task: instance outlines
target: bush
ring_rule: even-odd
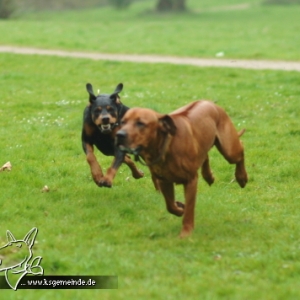
[[[104,5],[107,3],[107,0],[83,0],[85,1],[79,0],[23,0],[23,1],[36,10],[56,10],[75,9],[79,9]]]
[[[8,19],[13,13],[15,9],[15,8],[14,4],[12,0],[0,0],[0,19]]]
[[[264,0],[263,3],[263,4],[272,5],[287,5],[296,4],[300,4],[300,0]]]

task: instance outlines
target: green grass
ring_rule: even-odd
[[[154,1],[148,1],[134,2],[127,10],[116,10],[111,7],[98,8],[79,11],[48,12],[23,15],[16,19],[5,21],[0,21],[0,44],[5,44],[56,49],[65,49],[112,53],[160,54],[167,55],[201,57],[215,57],[217,53],[224,52],[224,58],[235,58],[300,60],[299,52],[300,40],[299,32],[300,28],[299,16],[300,12],[300,6],[270,6],[262,5],[260,0],[252,0],[248,2],[249,6],[244,9],[223,9],[245,3],[245,1],[237,0],[226,1],[226,6],[221,0],[207,1],[188,0],[189,13],[181,14],[154,14]]]
[[[7,229],[20,239],[35,225],[39,230],[33,254],[43,256],[42,265],[46,275],[117,275],[119,279],[119,290],[38,290],[0,291],[8,299],[81,299],[85,298],[102,299],[299,299],[300,253],[299,213],[300,208],[299,189],[299,121],[300,97],[299,74],[295,72],[241,70],[164,65],[137,64],[110,62],[94,62],[89,60],[0,54],[0,88],[1,92],[0,107],[1,120],[0,133],[0,165],[11,160],[13,171],[0,173],[0,201],[1,205],[0,232],[0,246],[5,243]],[[243,191],[236,183],[230,183],[233,177],[233,168],[213,149],[210,156],[216,181],[211,188],[200,177],[196,213],[196,228],[192,236],[184,240],[178,238],[182,220],[167,213],[162,196],[155,192],[147,169],[141,165],[146,177],[135,182],[126,166],[122,166],[112,189],[98,188],[93,182],[81,147],[80,136],[82,112],[87,102],[86,82],[90,82],[103,92],[111,92],[119,82],[124,82],[122,101],[129,106],[146,106],[166,113],[193,100],[204,98],[213,100],[226,109],[238,129],[247,128],[242,138],[246,149],[246,164],[250,181]],[[98,158],[105,169],[109,166],[112,159],[99,154]],[[183,200],[182,186],[176,188],[178,200]],[[44,184],[49,186],[50,193],[40,192]]]
[[[300,253],[299,212],[299,117],[300,101],[299,72],[262,71],[163,65],[137,64],[48,57],[0,54],[0,117],[0,166],[10,160],[13,166],[12,172],[0,172],[0,246],[5,245],[7,228],[20,240],[35,225],[39,230],[33,254],[43,256],[42,265],[46,275],[117,275],[119,279],[119,290],[38,290],[0,291],[6,299],[179,299],[285,299],[299,299]],[[232,183],[233,169],[214,148],[209,154],[216,181],[211,188],[200,177],[196,211],[196,228],[190,239],[178,240],[182,220],[167,213],[162,196],[155,192],[147,168],[139,166],[145,173],[145,178],[135,181],[126,166],[121,167],[112,189],[98,188],[93,182],[81,146],[80,135],[83,110],[89,98],[84,86],[88,81],[103,92],[112,92],[119,82],[124,82],[122,101],[129,106],[144,106],[166,113],[196,99],[211,99],[226,109],[238,129],[247,128],[242,138],[246,151],[246,165],[250,179],[246,189],[240,189],[236,183]],[[0,44],[118,53],[143,53],[203,57],[214,57],[217,52],[225,52],[224,57],[299,60],[299,7],[262,6],[255,0],[244,10],[223,10],[224,4],[220,0],[203,1],[189,0],[188,4],[191,11],[184,15],[153,14],[154,1],[135,2],[128,10],[118,11],[108,8],[81,11],[49,12],[30,14],[8,21],[0,21]],[[108,168],[112,160],[98,153],[99,161],[104,169]],[[176,186],[177,200],[183,200],[182,186]],[[50,193],[40,192],[45,184],[49,186]],[[244,1],[230,0],[227,5],[240,4]]]

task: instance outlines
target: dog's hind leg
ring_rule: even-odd
[[[124,163],[129,167],[132,173],[133,178],[138,179],[143,177],[144,175],[144,173],[140,170],[138,170],[135,164],[128,155],[125,155],[124,159]]]
[[[239,136],[232,124],[231,122],[227,123],[220,127],[215,143],[216,146],[219,151],[230,164],[236,164],[235,175],[237,181],[242,188],[245,187],[248,180],[247,172],[246,172],[244,160],[244,149],[242,143],[239,139]]]
[[[209,158],[207,155],[207,157],[203,164],[202,163],[201,172],[202,176],[209,185],[212,185],[214,182],[214,178],[210,168],[209,162]]]

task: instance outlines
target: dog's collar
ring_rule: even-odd
[[[119,125],[119,123],[115,123],[111,125],[112,129],[113,129]]]
[[[161,159],[162,160],[165,154],[165,152],[170,141],[170,136],[167,132],[164,137],[164,140],[162,145],[161,150],[157,158],[156,158],[151,162],[147,164],[144,160],[145,159],[141,160],[141,156],[138,154],[134,155],[135,159],[136,162],[140,162],[143,165],[148,167],[153,166],[153,165],[158,163]]]

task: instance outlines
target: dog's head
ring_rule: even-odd
[[[89,82],[86,86],[87,91],[89,94],[90,107],[91,117],[93,122],[99,129],[103,133],[109,133],[118,125],[119,114],[121,103],[119,95],[123,88],[123,83],[118,84],[115,90],[112,94],[100,94],[96,96],[93,91],[92,85]]]
[[[172,119],[169,115],[162,115],[150,109],[140,108],[133,108],[128,110],[124,116],[121,121],[121,127],[119,131],[117,131],[116,138],[116,144],[122,151],[137,155],[143,150],[147,151],[150,147],[155,147],[159,141],[160,136],[169,134],[174,136],[176,132],[176,127]]]

